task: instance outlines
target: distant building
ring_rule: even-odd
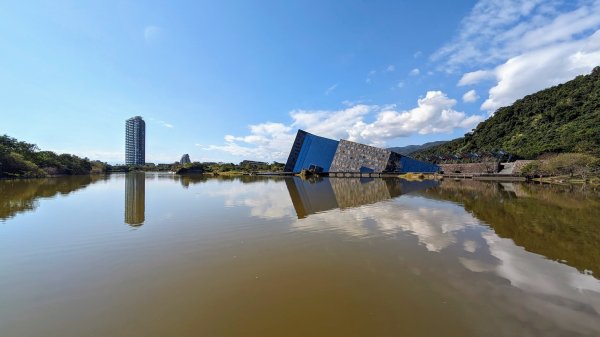
[[[126,140],[125,161],[126,165],[145,165],[145,123],[141,116],[137,116],[126,120],[126,130],[125,135]]]
[[[244,161],[240,162],[240,166],[249,166],[247,165],[254,166],[259,166],[268,165],[268,163],[266,162],[255,161],[247,160],[242,160]]]
[[[190,154],[184,154],[181,158],[179,163],[183,165],[183,164],[187,164],[191,163],[191,161],[189,155]]]
[[[366,145],[344,140],[337,141],[317,136],[299,129],[284,169],[285,172],[299,172],[303,170],[313,170],[319,172],[344,172],[377,173],[387,172],[394,173],[405,173],[409,172],[430,173],[438,172],[440,167],[431,163],[417,160],[389,150]]]

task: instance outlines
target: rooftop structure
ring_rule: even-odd
[[[244,160],[238,165],[242,166],[249,165],[257,165],[259,166],[264,165],[268,165],[268,163],[266,162],[256,161],[248,160]]]

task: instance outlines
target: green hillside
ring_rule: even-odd
[[[448,142],[446,141],[433,141],[435,142],[430,142],[420,145],[411,145],[400,147],[393,147],[387,148],[388,150],[407,156],[405,155],[409,155],[412,153],[417,151],[426,149],[446,143]]]
[[[579,152],[600,156],[600,67],[596,67],[589,75],[579,76],[568,82],[538,92],[516,101],[513,105],[501,108],[489,119],[479,124],[473,132],[444,144],[412,153],[417,158],[433,160],[439,156],[460,155],[464,156],[472,153],[487,154],[502,151],[512,154],[513,158],[533,159],[545,153]]]

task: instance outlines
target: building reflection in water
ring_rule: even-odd
[[[348,178],[314,179],[304,180],[298,177],[294,177],[285,181],[297,215],[301,219],[313,214],[337,208],[350,208],[373,203],[397,197],[401,195],[419,190],[437,187],[439,182],[433,180],[417,181],[407,181],[398,179]]]
[[[135,172],[133,173],[127,173],[125,181],[125,210],[124,221],[131,226],[141,226],[145,219],[145,172]]]

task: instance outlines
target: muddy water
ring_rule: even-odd
[[[146,173],[138,174],[0,182],[0,336],[25,336],[487,336],[600,336],[600,197],[597,191],[577,188],[464,181],[412,182],[399,180],[334,178],[319,180],[253,178],[214,179]]]

